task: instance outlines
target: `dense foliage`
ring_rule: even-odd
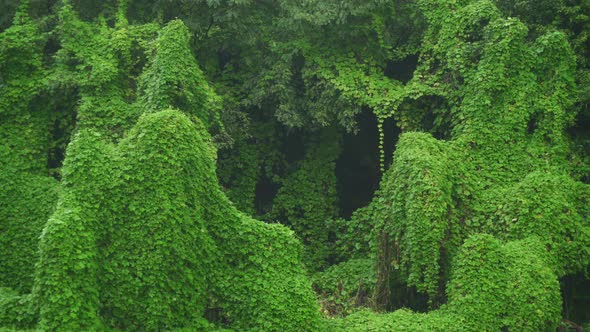
[[[113,0],[103,1],[0,1],[0,327],[0,331],[402,331],[550,331],[562,324],[589,324],[590,222],[590,4],[587,0],[513,1],[492,0],[340,1],[175,1]]]

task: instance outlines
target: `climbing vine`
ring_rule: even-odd
[[[483,0],[261,2],[251,1],[22,1],[6,4],[0,18],[0,330],[87,331],[341,331],[554,330],[575,301],[581,312],[590,304],[570,290],[590,287],[584,275],[590,265],[589,114],[589,7],[585,0],[551,2]],[[367,190],[346,186],[365,181]],[[588,315],[576,314],[582,324]]]
[[[525,240],[538,235],[549,258],[538,262],[551,272],[548,282],[563,274],[582,270],[587,266],[588,230],[586,210],[582,205],[589,187],[571,179],[568,174],[567,152],[568,144],[563,132],[572,123],[574,114],[569,111],[575,96],[573,56],[563,34],[549,31],[532,42],[526,40],[527,28],[517,20],[503,18],[491,2],[476,1],[457,9],[456,14],[439,3],[426,1],[421,3],[431,25],[417,70],[408,85],[426,85],[447,101],[450,110],[437,116],[450,117],[451,136],[449,141],[441,141],[422,133],[404,133],[399,140],[393,164],[378,196],[390,208],[377,218],[383,221],[376,226],[389,239],[380,243],[379,257],[391,257],[393,262],[380,267],[377,290],[384,307],[393,300],[390,284],[399,272],[408,284],[429,295],[430,305],[436,307],[447,300],[451,307],[456,265],[451,263],[466,239],[481,232],[492,234],[504,240]],[[551,321],[556,325],[557,317],[555,313]],[[550,183],[560,183],[559,189]],[[494,281],[498,286],[506,282]],[[535,331],[539,327],[526,327]]]

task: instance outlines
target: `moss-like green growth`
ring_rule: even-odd
[[[0,260],[0,285],[11,288],[21,293],[27,293],[31,291],[33,285],[34,271],[34,263],[38,258],[38,239],[46,221],[53,212],[58,194],[58,184],[54,179],[47,177],[10,172],[6,169],[0,172],[0,181],[3,187],[0,193],[0,239],[0,246],[2,253]]]
[[[34,327],[38,320],[38,311],[32,300],[32,296],[29,294],[23,296],[11,289],[7,288],[0,288],[0,327],[0,331],[3,331],[3,327],[8,327],[20,330]]]
[[[381,193],[385,195],[394,194],[384,199],[390,207],[385,218],[380,220],[384,231],[392,235],[393,245],[400,249],[393,258],[395,263],[403,267],[404,275],[408,283],[417,287],[418,291],[434,296],[439,289],[440,262],[447,258],[441,257],[446,251],[440,247],[449,239],[450,217],[452,202],[452,183],[449,179],[449,159],[446,145],[424,133],[409,133],[402,136],[398,144],[394,166],[383,182],[388,187]],[[387,289],[377,291],[387,293]]]
[[[34,263],[38,257],[38,238],[48,217],[53,211],[57,196],[57,181],[48,177],[49,123],[49,110],[36,100],[44,86],[44,75],[42,63],[42,50],[45,37],[27,14],[28,1],[21,4],[14,18],[12,26],[0,33],[0,70],[1,74],[0,95],[0,204],[0,287],[9,287],[21,294],[30,292],[33,284]]]
[[[0,71],[2,75],[0,87],[0,145],[4,148],[0,148],[0,168],[11,167],[21,171],[28,171],[40,174],[46,174],[47,162],[47,148],[49,140],[49,113],[45,106],[34,102],[44,84],[44,74],[42,62],[42,53],[45,37],[27,13],[29,3],[25,1],[19,8],[14,18],[12,26],[0,33]]]
[[[223,325],[232,329],[296,331],[317,329],[319,317],[315,299],[301,262],[302,247],[291,231],[281,225],[269,225],[247,217],[235,209],[219,188],[215,171],[216,153],[208,129],[217,124],[217,98],[205,80],[189,48],[189,34],[183,23],[176,20],[166,25],[156,37],[156,25],[132,26],[124,19],[125,2],[121,3],[113,28],[106,23],[92,24],[81,20],[67,0],[59,10],[57,32],[62,47],[57,53],[51,83],[78,91],[77,128],[66,153],[59,201],[55,207],[56,182],[20,173],[41,170],[23,167],[30,158],[47,163],[32,152],[22,156],[2,145],[2,154],[15,158],[2,160],[1,178],[8,186],[1,196],[2,202],[18,196],[17,205],[1,205],[2,249],[25,249],[3,256],[2,267],[11,271],[1,276],[2,285],[17,289],[3,291],[0,303],[0,325],[15,328],[29,328],[35,326],[46,331],[95,331],[118,330],[141,331],[181,330],[211,330]],[[30,80],[37,67],[12,66],[16,79]],[[2,35],[6,40],[19,31],[34,31],[31,21],[24,20]],[[16,83],[0,92],[11,97],[11,90],[26,93]],[[14,58],[2,52],[1,65],[11,64]],[[31,98],[17,97],[21,108],[26,109]],[[37,66],[39,59],[14,53]],[[36,239],[42,231],[37,265]],[[35,278],[32,294],[18,295],[31,289],[33,274]],[[36,85],[31,87],[32,94],[41,89]],[[17,68],[29,70],[19,74]],[[4,114],[9,109],[1,104]]]
[[[256,212],[255,200],[256,196],[256,188],[264,169],[262,165],[260,142],[255,143],[251,140],[243,139],[234,143],[232,149],[228,150],[220,150],[218,162],[217,173],[220,182],[224,189],[227,196],[236,206],[239,210],[244,212],[249,215],[254,216]]]
[[[206,301],[207,275],[210,270],[210,262],[215,259],[213,243],[207,231],[199,188],[203,185],[200,173],[208,168],[203,165],[210,157],[210,151],[204,151],[206,146],[188,119],[171,110],[142,117],[118,147],[118,170],[116,183],[107,202],[111,204],[112,217],[104,238],[102,252],[103,285],[101,295],[102,312],[110,319],[109,325],[122,329],[152,331],[194,325],[203,315]]]
[[[279,225],[269,225],[253,220],[238,212],[221,192],[217,184],[214,169],[214,151],[203,126],[192,122],[178,111],[168,110],[143,116],[125,139],[116,148],[103,142],[100,135],[90,131],[82,131],[72,143],[64,168],[64,194],[43,235],[37,287],[40,296],[41,326],[48,330],[57,330],[65,328],[89,330],[99,329],[104,325],[117,329],[151,331],[184,327],[205,327],[204,311],[207,306],[222,310],[218,319],[237,329],[262,330],[298,330],[304,325],[314,331],[318,316],[310,284],[303,271],[300,259],[301,248],[291,232]]]
[[[110,223],[109,216],[106,212],[110,205],[107,198],[111,194],[107,190],[113,181],[113,149],[101,140],[102,136],[94,131],[82,130],[72,141],[68,149],[68,154],[64,163],[62,191],[56,210],[46,225],[40,240],[40,260],[36,269],[36,280],[33,294],[40,309],[41,328],[50,331],[61,330],[98,330],[102,329],[99,317],[99,278],[101,260],[98,245],[101,241],[102,229]]]
[[[160,31],[159,36],[151,46],[152,55],[139,80],[139,89],[142,93],[139,102],[143,110],[149,112],[156,112],[170,107],[182,110],[187,113],[197,117],[209,128],[214,124],[219,125],[219,117],[218,112],[219,102],[218,98],[209,86],[188,45],[190,38],[188,28],[179,20],[174,20],[169,23]]]
[[[304,159],[298,166],[297,170],[286,177],[274,200],[270,218],[280,220],[292,229],[303,240],[305,247],[305,261],[309,267],[321,270],[326,264],[327,258],[333,249],[328,247],[329,243],[331,220],[338,216],[337,205],[337,194],[335,170],[337,159],[340,153],[340,133],[334,128],[326,128],[309,142],[307,151]]]
[[[313,287],[320,297],[320,303],[322,307],[322,311],[329,316],[337,316],[349,314],[355,307],[371,306],[371,298],[376,280],[375,276],[374,263],[372,259],[366,258],[364,259],[352,259],[332,266],[322,272],[316,273],[313,278]]]
[[[491,197],[497,201],[495,209],[489,223],[489,229],[500,238],[511,240],[523,238],[534,235],[538,237],[550,255],[548,265],[559,277],[581,271],[586,268],[590,254],[590,228],[587,222],[589,215],[589,190],[588,185],[576,181],[566,175],[559,175],[542,172],[532,172],[516,185],[498,190]]]
[[[505,240],[519,240],[535,235],[540,238],[550,258],[546,262],[558,276],[583,270],[589,262],[588,249],[590,229],[585,221],[588,217],[587,204],[588,185],[575,181],[569,174],[568,145],[565,130],[571,123],[574,115],[570,110],[575,94],[573,55],[564,35],[557,32],[549,32],[533,41],[527,40],[527,27],[516,19],[504,19],[490,1],[467,1],[455,10],[438,1],[420,1],[421,6],[430,24],[419,64],[413,78],[405,87],[408,93],[427,92],[445,100],[449,108],[435,115],[435,123],[446,123],[447,141],[438,140],[426,133],[405,133],[400,137],[392,166],[384,178],[376,202],[387,207],[375,216],[380,237],[377,300],[385,308],[395,299],[390,287],[400,274],[407,284],[428,295],[431,307],[436,307],[445,302],[445,287],[449,286],[452,262],[464,240],[474,233],[486,232]],[[540,284],[548,280],[531,281]]]
[[[447,289],[448,303],[437,310],[426,313],[414,313],[406,309],[399,310],[388,314],[379,314],[367,311],[360,311],[340,320],[332,320],[327,322],[331,330],[338,331],[496,331],[504,330],[515,331],[549,331],[555,328],[560,319],[561,310],[559,284],[556,275],[547,265],[548,255],[541,242],[536,238],[528,238],[524,240],[502,243],[489,234],[478,234],[467,239],[454,260],[451,276]]]
[[[490,0],[418,0],[409,12],[422,15],[428,27],[423,37],[417,67],[410,80],[394,80],[396,63],[419,51],[414,37],[394,51],[388,18],[398,6],[370,15],[370,29],[352,33],[354,41],[376,33],[375,46],[331,48],[353,30],[337,31],[329,19],[322,24],[322,47],[311,46],[318,35],[292,43],[284,33],[276,40],[246,42],[282,58],[260,74],[246,63],[248,48],[226,48],[228,39],[221,39],[217,64],[224,86],[253,76],[229,102],[271,113],[283,124],[326,126],[306,146],[304,158],[281,181],[268,169],[286,160],[277,151],[281,140],[245,150],[227,162],[243,161],[249,171],[242,181],[229,179],[238,205],[253,215],[257,181],[263,175],[281,186],[268,217],[281,219],[294,230],[253,219],[235,208],[218,185],[211,131],[223,129],[219,121],[219,100],[200,70],[190,47],[190,32],[180,20],[172,20],[162,27],[156,24],[132,25],[126,19],[126,1],[121,1],[113,17],[82,21],[68,0],[61,1],[49,42],[27,14],[27,1],[23,1],[11,27],[0,33],[0,180],[3,184],[0,201],[0,326],[10,329],[38,328],[45,331],[177,331],[229,329],[248,331],[489,330],[534,331],[555,329],[560,316],[559,277],[582,271],[590,263],[589,186],[577,181],[583,168],[570,162],[570,142],[565,131],[575,120],[575,59],[564,33],[549,31],[533,36],[518,19],[504,18]],[[378,119],[382,152],[385,118],[394,117],[402,133],[394,157],[372,204],[356,214],[349,226],[337,218],[335,163],[340,150],[337,122],[349,129],[360,106],[371,109]],[[320,321],[317,303],[301,259],[320,269],[332,257],[347,261],[324,272],[315,283],[320,293],[342,299],[340,313],[348,313],[352,295],[375,290],[377,305],[389,309],[400,303],[393,290],[414,288],[428,298],[432,312],[416,314],[406,309],[383,315],[360,310],[343,319]],[[61,189],[48,177],[53,135],[67,136],[74,131],[62,171]],[[57,116],[44,102],[59,91],[72,93],[61,100],[71,108]],[[233,25],[232,14],[211,22],[222,24],[202,31],[204,36],[219,36],[218,27]],[[355,259],[377,247],[377,273],[369,270],[368,261]],[[335,228],[347,230],[332,249],[327,247]],[[241,75],[235,66],[242,58],[255,75]],[[355,28],[367,17],[345,14]],[[344,278],[342,274],[366,276],[366,289],[354,278]],[[373,244],[363,243],[369,228],[374,226]],[[291,13],[306,13],[288,5],[277,5]],[[72,119],[64,130],[57,119]],[[281,22],[265,33],[280,31]],[[43,21],[51,30],[53,19]]]
[[[470,236],[465,242],[453,263],[452,275],[447,288],[448,304],[442,309],[464,318],[464,329],[469,331],[484,330],[493,331],[497,330],[542,331],[554,329],[561,317],[561,306],[559,284],[557,277],[548,264],[549,256],[542,243],[535,237],[528,237],[522,240],[508,242],[504,244],[487,234]]]

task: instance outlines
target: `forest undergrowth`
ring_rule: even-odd
[[[590,328],[590,8],[589,0],[513,1],[496,0],[336,1],[265,1],[235,0],[177,1],[111,0],[100,2],[76,0],[8,0],[0,3],[0,302],[0,331],[582,331]]]

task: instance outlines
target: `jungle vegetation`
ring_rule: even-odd
[[[580,331],[590,323],[590,0],[337,0],[157,0],[1,0],[0,9],[0,331]]]

